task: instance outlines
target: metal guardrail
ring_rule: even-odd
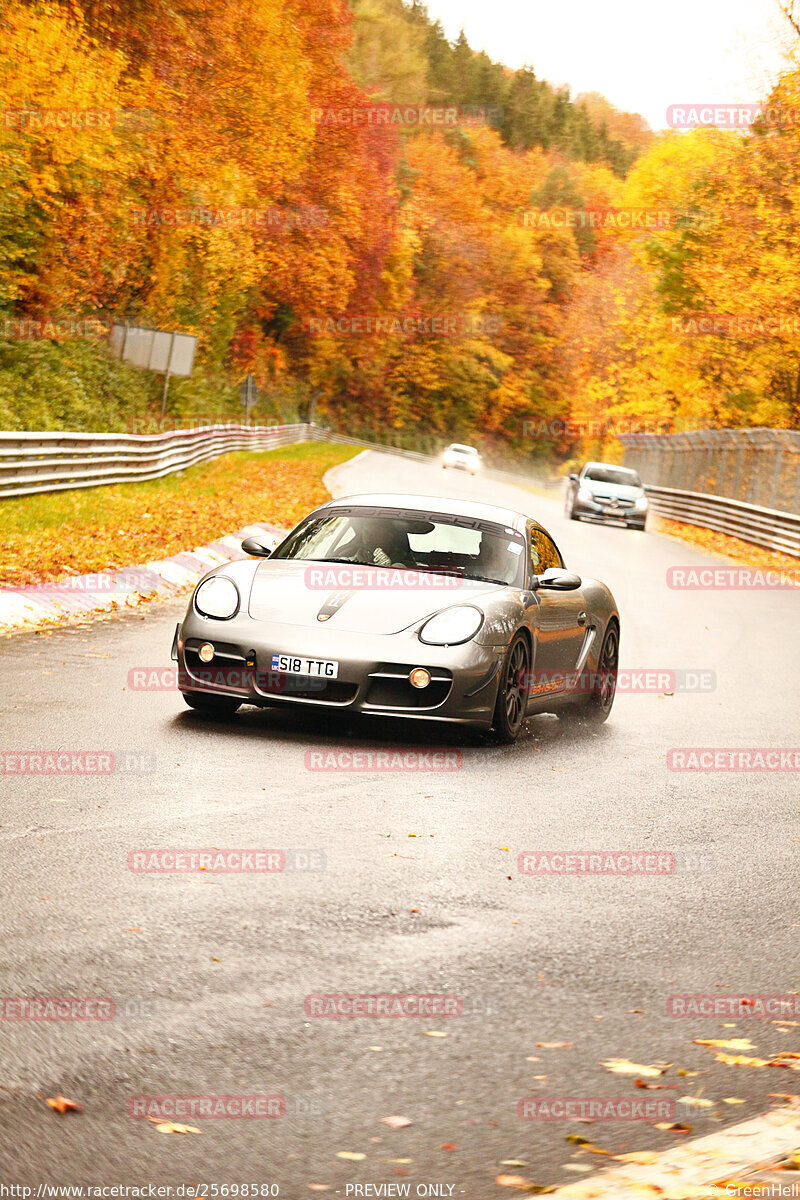
[[[315,425],[291,424],[274,426],[216,425],[149,435],[72,433],[0,433],[0,498],[160,478],[236,450],[263,450],[310,440],[352,445],[423,462],[437,461],[435,456],[351,437]],[[659,486],[647,487],[656,514],[725,533],[800,558],[800,516],[714,495]],[[534,482],[531,478],[490,468],[485,473],[490,477],[519,485]]]
[[[0,498],[127,482],[156,479],[236,450],[263,450],[307,440],[308,425],[296,424],[268,427],[250,427],[242,425],[219,425],[148,435],[73,433],[0,433]]]
[[[645,486],[651,502],[651,509],[660,516],[734,536],[753,544],[800,558],[800,515],[749,504],[736,500],[702,493],[655,486]]]

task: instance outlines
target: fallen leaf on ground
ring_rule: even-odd
[[[495,1182],[498,1186],[518,1188],[524,1190],[528,1190],[533,1186],[530,1181],[523,1177],[518,1175],[501,1174],[495,1178]]]
[[[677,1103],[685,1104],[690,1106],[701,1107],[712,1107],[714,1103],[713,1100],[697,1097],[686,1096],[679,1099]]]
[[[680,1085],[668,1085],[657,1083],[648,1083],[639,1079],[635,1079],[634,1084],[636,1087],[648,1090],[663,1090],[676,1088]]]
[[[161,1133],[174,1133],[183,1135],[190,1133],[198,1134],[202,1131],[197,1128],[186,1125],[173,1123],[168,1121],[157,1121],[156,1126],[156,1130]]]
[[[52,1109],[61,1114],[64,1114],[71,1111],[78,1112],[83,1112],[82,1106],[75,1102],[60,1095],[54,1098],[46,1098],[46,1102]]]
[[[449,1151],[454,1151],[458,1148],[455,1143],[445,1143],[440,1145],[441,1149]]]
[[[656,1123],[655,1128],[666,1131],[677,1132],[683,1134],[688,1134],[692,1132],[693,1127],[687,1124],[676,1122],[659,1122],[661,1123]]]
[[[570,1042],[536,1042],[536,1048],[563,1048],[570,1047],[574,1044]]]
[[[723,1098],[722,1102],[731,1105],[736,1105],[740,1104],[745,1103],[744,1099],[733,1097],[729,1097],[727,1098]]]
[[[625,1059],[610,1059],[599,1063],[612,1073],[641,1075],[647,1077],[655,1077],[664,1073],[671,1064],[663,1063],[648,1065],[637,1064]]]
[[[424,1035],[426,1036],[438,1038],[444,1038],[448,1036],[446,1032],[440,1031],[424,1031]]]
[[[366,1157],[366,1155],[362,1153],[345,1151],[336,1152],[336,1157],[349,1161],[363,1161]]]
[[[790,1052],[788,1053],[781,1053],[769,1061],[768,1065],[775,1067],[782,1067],[793,1070],[800,1070],[800,1054]]]
[[[800,1104],[800,1095],[798,1095],[787,1093],[769,1093],[767,1098],[779,1098],[788,1101],[793,1104]]]
[[[500,1164],[501,1166],[519,1168],[528,1166],[531,1164],[526,1160],[502,1160]]]
[[[756,1048],[752,1043],[749,1038],[741,1038],[739,1039],[717,1040],[694,1039],[695,1044],[733,1050],[751,1050]]]
[[[595,1145],[588,1140],[577,1134],[567,1134],[565,1140],[580,1146],[587,1151],[598,1154],[611,1156],[611,1152]]]
[[[413,1123],[411,1119],[403,1116],[388,1116],[381,1119],[382,1123],[386,1124],[392,1128],[396,1128],[397,1129],[409,1126]]]
[[[741,1055],[730,1055],[718,1052],[715,1056],[716,1061],[733,1066],[747,1066],[760,1068],[765,1066],[772,1065],[769,1060]]]

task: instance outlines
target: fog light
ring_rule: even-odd
[[[415,688],[424,689],[430,684],[431,678],[430,674],[425,668],[415,668],[410,674],[409,678],[410,682]]]
[[[209,663],[213,660],[215,651],[213,645],[209,643],[203,643],[199,650],[199,657],[202,662]]]

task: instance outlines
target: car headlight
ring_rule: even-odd
[[[485,619],[481,610],[469,605],[460,605],[442,611],[428,620],[419,631],[419,638],[423,643],[435,645],[455,645],[468,641],[475,636]]]
[[[591,502],[593,498],[592,492],[588,488],[581,486],[578,490],[577,496],[579,500]]]
[[[240,597],[237,587],[230,579],[220,576],[215,576],[200,584],[195,593],[194,600],[195,607],[202,615],[217,619],[230,619],[237,613],[240,603]]]
[[[637,511],[645,511],[648,506],[648,500],[646,495],[641,495],[643,496],[637,498],[635,503],[635,507]]]

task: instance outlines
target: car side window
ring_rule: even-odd
[[[543,530],[533,529],[531,535],[531,563],[535,574],[542,574],[547,570],[553,568],[563,568],[563,560],[554,542]]]

